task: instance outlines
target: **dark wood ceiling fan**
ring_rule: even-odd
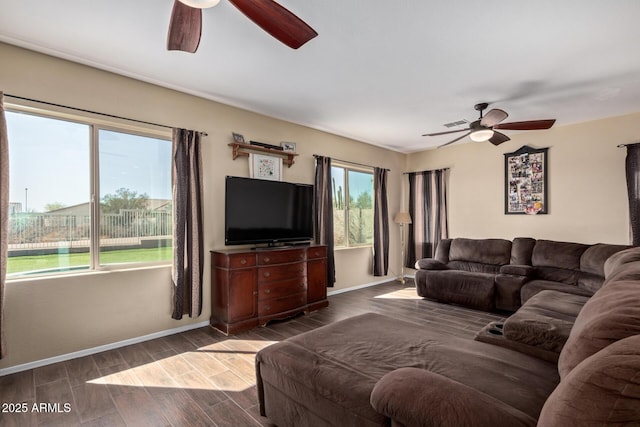
[[[256,24],[279,41],[293,49],[297,49],[318,35],[316,31],[294,14],[273,0],[228,0],[232,4]],[[208,1],[196,0],[174,0],[174,4],[169,27],[167,43],[167,50],[178,50],[193,53],[197,50],[201,38],[202,18],[202,8],[215,6],[219,1],[213,0]]]
[[[488,107],[489,103],[479,103],[474,106],[475,110],[480,111],[480,118],[474,122],[470,123],[468,128],[434,133],[423,134],[422,136],[436,136],[461,132],[468,132],[463,135],[437,147],[440,148],[452,144],[470,135],[472,140],[477,142],[488,141],[496,146],[510,140],[508,136],[500,132],[495,129],[512,130],[539,130],[551,128],[555,122],[555,119],[536,120],[505,123],[500,123],[508,117],[507,113],[500,109],[492,109],[483,116],[483,111]]]

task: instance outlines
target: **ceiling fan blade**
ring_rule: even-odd
[[[177,0],[175,0],[170,21],[167,42],[167,50],[178,50],[193,53],[197,50],[201,38],[202,16],[202,10],[197,8],[193,8],[184,4]]]
[[[471,128],[464,128],[466,129],[461,129],[449,131],[440,132],[436,133],[423,134],[422,136],[436,136],[454,133],[471,130],[469,129]]]
[[[507,118],[508,114],[504,111],[500,109],[492,109],[481,119],[480,124],[486,127],[491,127]]]
[[[545,120],[539,120],[516,122],[498,124],[494,126],[494,129],[517,130],[537,130],[548,129],[552,127],[556,120],[554,119],[549,119]]]
[[[450,141],[444,144],[437,147],[437,148],[441,148],[454,143],[462,139],[471,134],[471,132],[469,132],[451,141]]]
[[[272,0],[228,0],[238,9],[250,19],[268,33],[286,45],[293,49],[297,49],[319,34],[307,24],[287,9]]]
[[[510,140],[510,138],[506,135],[502,133],[498,132],[494,130],[494,135],[488,140],[494,145],[499,145],[505,142]]]

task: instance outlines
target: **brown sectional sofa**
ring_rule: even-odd
[[[592,245],[527,238],[516,238],[512,241],[501,239],[476,239],[456,238],[440,241],[434,259],[422,259],[417,261],[415,279],[418,295],[439,301],[463,305],[477,309],[515,311],[527,300],[542,290],[552,290],[579,295],[591,296],[604,282],[604,263],[609,256],[630,246],[599,244]]]
[[[291,338],[262,349],[256,356],[257,383],[261,414],[279,426],[535,426],[542,427],[640,425],[640,247],[615,253],[605,264],[606,281],[579,311],[557,364],[508,348],[433,332],[423,326],[371,313],[350,318]]]

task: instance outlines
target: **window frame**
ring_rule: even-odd
[[[80,114],[76,111],[68,112],[69,108],[48,105],[44,108],[34,101],[22,101],[18,103],[5,102],[5,111],[13,113],[24,114],[50,119],[65,121],[89,127],[89,182],[90,229],[89,248],[89,263],[88,268],[70,269],[59,271],[39,273],[26,271],[7,275],[6,280],[13,281],[44,278],[68,275],[78,275],[111,271],[128,270],[158,266],[171,266],[171,260],[100,264],[100,201],[99,134],[100,130],[123,133],[136,136],[165,140],[171,144],[172,138],[172,130],[164,127],[151,125],[133,125],[125,119],[113,118],[106,119],[101,115],[88,112]]]
[[[373,242],[369,243],[363,243],[351,244],[349,237],[349,171],[370,174],[372,179],[371,193],[372,203],[372,210],[375,209],[375,202],[373,184],[373,178],[374,170],[372,167],[358,166],[344,162],[336,161],[332,161],[331,168],[341,168],[344,172],[344,195],[345,215],[344,225],[345,245],[335,245],[334,248],[338,250],[354,248],[364,248],[373,247]],[[335,202],[332,195],[332,202],[335,206]],[[373,225],[372,223],[371,232],[373,236]],[[335,237],[335,223],[334,225],[334,239]]]

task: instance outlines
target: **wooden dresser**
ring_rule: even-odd
[[[326,290],[327,286],[326,246],[315,245],[263,250],[229,250],[211,251],[212,261],[212,313],[210,324],[227,335],[265,324],[270,320],[287,318],[300,312],[307,312],[328,306]]]

